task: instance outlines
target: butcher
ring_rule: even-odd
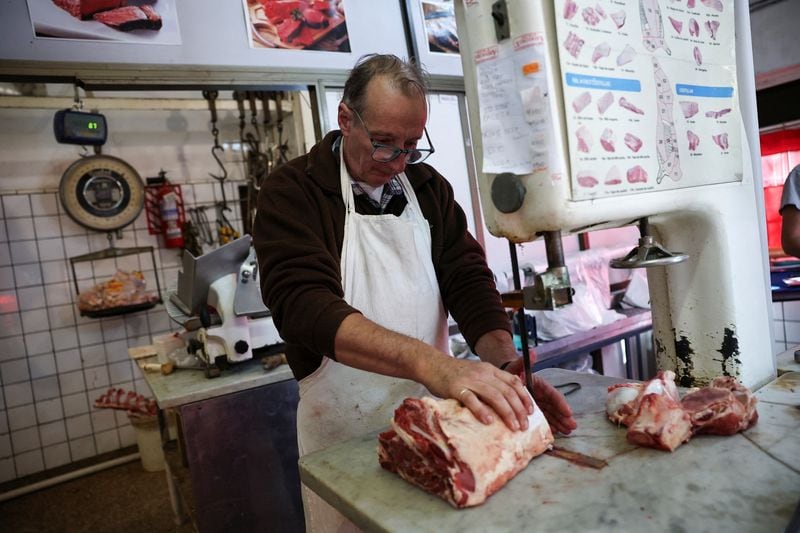
[[[361,58],[349,74],[338,110],[339,129],[328,134],[306,154],[275,169],[262,183],[253,233],[260,271],[262,295],[286,344],[286,358],[299,385],[300,399],[296,416],[300,456],[388,426],[395,408],[406,398],[427,395],[458,400],[486,425],[499,418],[513,431],[526,430],[533,404],[519,377],[524,368],[512,341],[511,326],[480,244],[469,234],[466,216],[454,199],[453,189],[446,179],[424,161],[435,149],[427,131],[427,79],[419,66],[394,56],[373,54]],[[533,395],[554,431],[568,433],[577,426],[562,394],[540,378],[533,376]],[[303,486],[306,523],[308,531],[341,531],[353,527],[345,518]],[[448,353],[448,313],[453,317],[479,361],[456,360]]]

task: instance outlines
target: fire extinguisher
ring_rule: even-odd
[[[184,245],[183,228],[185,220],[185,215],[182,195],[180,185],[172,185],[167,179],[162,169],[157,178],[147,178],[146,197],[148,228],[150,234],[161,234],[164,239],[164,247],[169,248],[182,248]]]
[[[160,199],[160,211],[162,223],[162,232],[166,248],[183,248],[184,242],[182,231],[183,223],[180,214],[178,195],[171,189],[164,192]]]

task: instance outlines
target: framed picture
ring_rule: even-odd
[[[308,50],[351,53],[344,0],[289,1],[281,0],[244,0],[251,48],[273,49]]]
[[[177,45],[181,44],[181,38],[175,0],[156,0],[146,3],[127,3],[122,0],[109,0],[94,2],[78,2],[66,0],[27,0],[28,8],[34,36],[38,39],[62,39],[105,42],[110,43],[118,42],[162,45],[166,44]]]
[[[454,0],[406,0],[406,6],[409,14],[415,54],[428,73],[434,76],[463,76],[456,25]]]

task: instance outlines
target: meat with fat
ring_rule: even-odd
[[[52,0],[56,5],[66,11],[71,15],[77,18],[84,19],[90,19],[96,13],[102,11],[118,8],[124,4],[123,0]]]
[[[457,508],[479,505],[528,465],[531,459],[545,452],[554,443],[552,432],[540,409],[534,404],[534,413],[528,417],[529,427],[524,431],[511,431],[497,416],[491,424],[483,424],[465,407],[454,399],[408,398],[396,409],[390,428],[378,436],[378,455],[381,466],[426,491],[442,498]]]
[[[690,439],[692,432],[692,426],[689,415],[681,406],[680,399],[674,380],[675,373],[668,371],[662,371],[652,380],[643,387],[637,399],[638,404],[636,412],[629,424],[626,437],[628,441],[637,445],[672,451]]]
[[[96,20],[121,31],[130,31],[143,29],[150,30],[159,30],[162,26],[162,20],[159,14],[151,6],[145,5],[140,6],[128,6],[97,13],[92,17]]]
[[[628,427],[627,440],[638,445],[672,451],[695,434],[730,435],[747,429],[757,422],[756,398],[751,391],[729,376],[721,376],[713,379],[709,386],[690,392],[681,399],[674,381],[675,375],[672,371],[662,371],[653,379],[643,384],[633,383],[616,384],[608,388],[606,411],[608,419],[616,424]]]
[[[638,409],[638,398],[643,386],[641,383],[622,383],[613,385],[608,388],[608,395],[606,403],[607,417],[613,422],[619,425],[628,426]]]
[[[757,399],[748,389],[735,381],[732,377],[722,376],[714,379],[710,385],[688,394],[681,401],[683,407],[690,415],[694,433],[701,434],[731,435],[749,428],[757,422],[758,414],[756,409]]]

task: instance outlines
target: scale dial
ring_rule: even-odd
[[[112,231],[123,228],[133,222],[139,215],[144,205],[144,185],[141,178],[133,167],[119,158],[103,155],[95,155],[79,159],[71,164],[62,176],[59,188],[61,202],[69,216],[80,225],[98,231]]]

